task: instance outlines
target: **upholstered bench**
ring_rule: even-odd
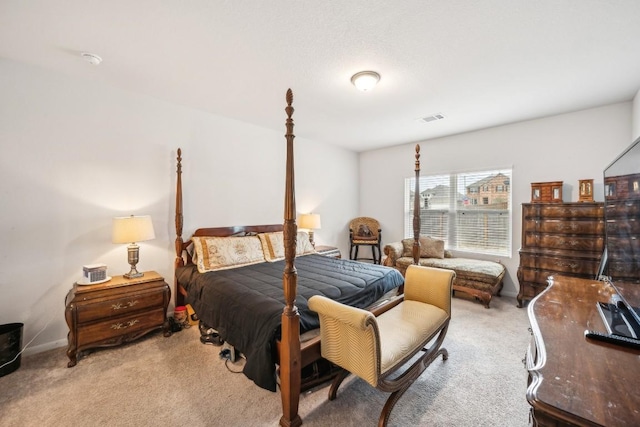
[[[405,279],[404,296],[398,299],[396,305],[376,317],[372,312],[344,305],[322,296],[314,296],[309,299],[309,308],[319,314],[322,356],[343,369],[334,380],[329,391],[329,400],[335,399],[338,387],[351,372],[379,390],[391,393],[380,415],[378,426],[385,426],[394,405],[409,387],[440,354],[445,361],[448,357],[447,349],[441,348],[451,317],[451,293],[455,273],[450,270],[414,266],[408,266]],[[418,352],[423,352],[407,369],[403,368]],[[424,347],[435,338],[430,348]]]
[[[493,295],[500,295],[503,285],[503,280],[506,270],[503,264],[493,261],[454,257],[449,252],[444,250],[444,241],[423,236],[420,239],[420,254],[419,265],[423,266],[450,269],[456,272],[456,278],[453,285],[453,290],[467,293],[478,299],[488,308]],[[413,245],[413,239],[404,239],[403,241],[387,244],[384,248],[385,258],[384,265],[396,268],[404,275],[407,267],[413,263],[412,249]]]

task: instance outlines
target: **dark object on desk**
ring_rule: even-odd
[[[585,338],[605,342],[625,347],[636,349],[640,349],[640,340],[624,336],[612,334],[605,334],[595,331],[589,330],[585,330]]]
[[[606,328],[608,333],[637,339],[640,335],[640,325],[636,322],[635,318],[631,315],[630,311],[622,301],[619,299],[617,304],[611,303],[606,303],[598,302],[596,306]]]

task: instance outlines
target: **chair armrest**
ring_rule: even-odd
[[[322,296],[317,295],[310,298],[308,302],[309,308],[318,313],[320,320],[321,350],[322,356],[328,360],[365,380],[376,388],[380,371],[380,355],[379,332],[375,318],[371,312],[342,304]]]
[[[445,269],[410,265],[407,269],[405,277],[404,291],[405,299],[410,300],[418,301],[436,306],[442,309],[450,316],[451,310],[452,287],[456,275],[454,271]]]
[[[401,257],[404,250],[402,242],[394,242],[387,244],[384,248],[384,252],[386,256],[384,264],[386,266],[394,267],[397,259]]]

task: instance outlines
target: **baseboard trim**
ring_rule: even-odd
[[[41,344],[36,346],[30,347],[24,349],[22,355],[27,356],[39,353],[53,349],[63,347],[68,344],[67,339],[62,339],[54,341],[47,343]]]

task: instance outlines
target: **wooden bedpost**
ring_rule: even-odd
[[[420,175],[420,146],[418,143],[415,148],[416,153],[415,156],[415,178],[414,201],[413,224],[413,234],[414,238],[413,251],[413,261],[415,265],[419,265],[420,253],[420,244],[419,240],[421,223],[420,218],[420,187],[419,183]]]
[[[284,427],[295,426],[300,426],[302,421],[298,413],[299,400],[301,385],[301,359],[299,315],[298,310],[294,303],[297,291],[297,273],[294,263],[296,252],[297,226],[295,221],[296,215],[293,142],[295,137],[293,133],[293,122],[292,115],[295,109],[292,107],[293,95],[289,88],[286,94],[287,106],[285,110],[287,114],[286,127],[287,154],[286,159],[286,184],[284,210],[284,221],[283,234],[285,250],[285,265],[283,277],[283,284],[285,304],[281,318],[282,325],[281,329],[280,384],[283,414],[280,420],[280,425]]]
[[[183,213],[182,192],[181,173],[182,175],[181,156],[181,149],[178,147],[177,154],[177,167],[176,171],[177,175],[176,194],[175,221],[176,236],[175,243],[175,247],[176,257],[174,265],[174,274],[178,267],[184,266],[184,261],[182,257],[183,245],[182,233],[183,227]],[[184,304],[184,297],[180,291],[177,281],[177,277],[174,277],[174,284],[175,306],[179,306]]]

